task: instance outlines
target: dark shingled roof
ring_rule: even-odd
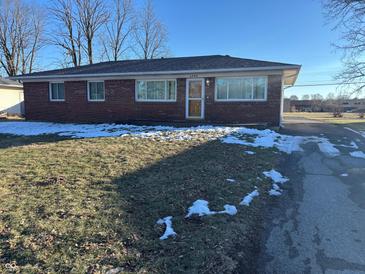
[[[145,60],[130,60],[105,62],[89,65],[82,66],[75,68],[70,68],[45,71],[22,75],[18,78],[32,76],[32,77],[53,76],[69,76],[117,73],[125,74],[142,73],[170,72],[189,71],[217,70],[242,69],[254,69],[270,67],[270,68],[288,66],[299,67],[299,65],[289,64],[275,62],[238,58],[225,55],[213,55],[211,56],[181,57],[175,58],[165,58]]]
[[[1,77],[0,78],[0,86],[17,86],[22,87],[22,83],[21,85],[19,82],[7,79],[5,79]]]

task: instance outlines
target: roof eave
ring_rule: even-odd
[[[284,78],[284,86],[293,86],[295,83],[298,77],[301,67],[299,64],[298,66],[294,67],[293,67],[290,69],[288,69],[284,70],[283,76]]]
[[[22,76],[23,75],[9,77],[9,79],[14,80],[20,80],[24,81],[29,80],[38,80],[57,79],[80,78],[112,77],[113,76],[119,77],[124,76],[134,77],[141,76],[150,76],[169,75],[190,74],[213,73],[239,72],[261,71],[276,70],[286,70],[295,69],[300,70],[300,65],[284,65],[282,66],[255,67],[245,68],[216,69],[194,70],[165,71],[147,72],[119,73],[104,73],[82,74],[74,74],[56,75]]]

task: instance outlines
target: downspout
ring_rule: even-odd
[[[280,122],[279,126],[280,128],[283,127],[283,121],[284,99],[284,74],[282,74],[281,83],[281,94],[280,111]]]

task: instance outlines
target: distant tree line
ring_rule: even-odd
[[[351,101],[355,102],[357,104],[357,108],[354,108],[353,111],[361,113],[363,119],[365,108],[365,99],[361,99],[356,97],[352,99],[349,93],[340,93],[336,94],[331,92],[325,97],[320,94],[304,94],[299,101],[299,97],[295,95],[291,95],[288,99],[295,102],[290,104],[290,111],[300,111],[323,112],[333,112],[334,116],[340,116],[344,110],[345,106],[349,105]]]
[[[154,11],[152,0],[146,0],[143,7],[137,9],[132,0],[53,0],[46,8],[24,0],[1,0],[0,11],[0,69],[9,76],[34,72],[38,67],[41,49],[45,47],[52,47],[61,55],[57,63],[63,67],[75,67],[85,64],[92,64],[96,61],[117,61],[131,57],[143,59],[151,59],[166,56],[170,53],[167,46],[167,31],[165,26],[157,17]]]

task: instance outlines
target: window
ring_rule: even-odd
[[[50,83],[50,100],[53,101],[63,101],[65,100],[64,83]]]
[[[267,77],[243,77],[239,78],[217,78],[215,99],[218,101],[245,101],[266,100],[267,86]]]
[[[136,83],[136,100],[139,101],[176,101],[176,80],[138,80]]]
[[[105,99],[104,82],[88,82],[88,100],[91,101],[104,101]]]

